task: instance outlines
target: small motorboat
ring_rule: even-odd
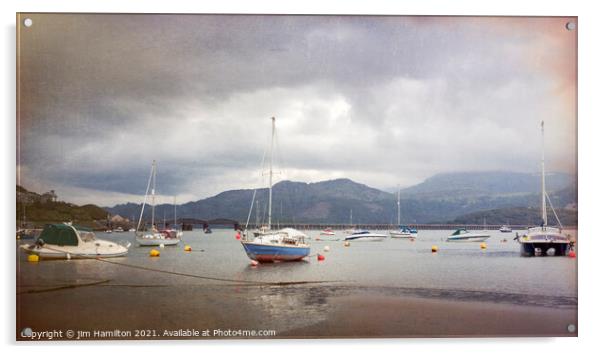
[[[375,233],[365,230],[359,230],[345,237],[345,241],[382,241],[388,237],[387,235]]]
[[[113,231],[116,232],[124,232],[124,229],[122,227],[118,227]]]
[[[507,225],[502,225],[499,230],[500,232],[505,233],[510,233],[512,232],[512,228]]]
[[[92,231],[82,228],[78,228],[69,223],[63,224],[50,224],[46,226],[36,240],[34,244],[25,244],[20,247],[27,253],[37,255],[43,259],[61,259],[84,258],[104,258],[126,256],[130,244],[125,246],[109,241],[97,239]]]
[[[247,240],[246,233],[241,243],[246,253],[249,258],[262,263],[280,261],[298,261],[308,256],[310,252],[310,246],[304,241],[308,236],[295,229],[290,228],[286,228],[281,230],[255,237],[253,240]]]
[[[447,237],[446,242],[480,242],[489,239],[490,235],[482,233],[475,233],[467,231],[464,227],[460,229],[458,229],[453,233]]]
[[[408,239],[416,238],[417,234],[416,232],[412,232],[412,229],[404,225],[401,225],[398,230],[393,230],[389,232],[391,238]]]
[[[332,229],[328,228],[323,230],[320,233],[320,235],[329,236],[335,236],[336,234]]]

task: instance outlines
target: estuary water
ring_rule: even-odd
[[[577,313],[577,260],[569,257],[521,257],[518,243],[512,240],[515,234],[490,231],[486,249],[480,249],[480,243],[449,243],[444,241],[451,230],[420,230],[415,241],[389,238],[381,242],[351,242],[346,248],[342,231],[335,236],[319,236],[319,230],[305,231],[311,238],[311,255],[305,261],[252,266],[233,229],[214,229],[212,235],[199,231],[185,232],[179,245],[160,248],[160,257],[149,257],[150,248],[136,246],[134,233],[97,233],[97,238],[132,244],[128,255],[105,262],[96,260],[58,260],[29,263],[24,252],[17,250],[17,324],[53,329],[59,326],[90,328],[138,328],[152,324],[177,328],[181,325],[200,327],[265,325],[283,332],[325,320],[329,310],[329,299],[361,294],[508,304],[553,309],[568,309]],[[282,282],[300,282],[289,286],[276,286]],[[184,252],[184,245],[192,246],[192,252]],[[325,260],[317,261],[317,253],[325,255]],[[438,246],[438,253],[431,253],[431,246]],[[64,289],[75,284],[85,286]],[[82,316],[72,316],[71,311]]]

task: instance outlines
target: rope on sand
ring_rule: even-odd
[[[299,281],[277,282],[268,282],[248,280],[234,279],[206,276],[195,274],[185,273],[158,269],[112,261],[94,256],[84,256],[80,255],[81,258],[96,260],[97,261],[130,268],[135,269],[166,274],[181,276],[200,279],[227,282],[238,284],[246,284],[270,286],[277,286],[298,285],[309,284],[332,283],[339,281],[330,281],[326,280],[322,281]],[[86,286],[86,283],[81,285],[69,285],[62,287],[41,290],[40,292],[58,290],[81,286]],[[44,245],[45,248],[64,253],[64,251],[52,248]],[[88,283],[87,285],[90,286],[110,281],[108,280],[97,283]],[[36,292],[32,290],[31,292]]]
[[[237,283],[245,284],[264,285],[273,286],[294,285],[307,284],[330,283],[335,281],[301,281],[279,282],[267,282],[247,280],[240,280],[216,277],[206,276],[195,274],[186,273],[157,269],[111,261],[106,259],[95,258],[99,261],[131,268],[136,269],[155,272],[166,274],[188,277],[209,280]]]
[[[25,294],[38,293],[49,292],[67,289],[71,289],[75,288],[91,286],[107,283],[111,280],[109,279],[107,280],[103,280],[89,283],[79,284],[73,284],[55,287],[43,289],[35,289],[18,292],[17,295]]]

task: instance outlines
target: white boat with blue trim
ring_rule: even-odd
[[[462,229],[458,229],[453,233],[447,237],[446,242],[480,242],[484,241],[490,237],[490,235],[483,233],[473,232],[475,233],[469,231],[464,228],[460,228]]]
[[[269,262],[288,261],[299,261],[308,256],[310,252],[310,245],[306,242],[307,236],[298,230],[291,228],[287,228],[277,231],[271,231],[272,219],[272,193],[273,179],[272,156],[275,133],[275,118],[272,116],[272,133],[269,160],[269,183],[268,206],[268,224],[261,234],[257,234],[253,239],[247,232],[248,226],[256,193],[253,194],[253,198],[247,220],[241,243],[248,257],[252,260],[263,263]]]
[[[383,234],[376,233],[366,230],[358,230],[353,233],[352,234],[345,237],[345,241],[382,241],[389,237],[388,236]]]
[[[242,240],[241,242],[246,253],[249,258],[262,263],[282,261],[298,261],[308,256],[310,252],[310,246],[306,242],[307,235],[295,229],[289,228],[284,229],[256,237],[252,240]]]

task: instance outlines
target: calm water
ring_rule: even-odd
[[[319,231],[308,231],[312,244],[311,256],[305,261],[288,263],[266,264],[252,267],[240,243],[236,240],[234,231],[217,229],[211,234],[205,234],[200,231],[186,232],[180,245],[162,248],[160,258],[148,258],[150,248],[136,246],[133,233],[97,233],[96,237],[121,242],[132,242],[128,257],[112,259],[117,262],[166,270],[236,280],[246,280],[266,282],[299,281],[336,281],[357,286],[406,288],[413,289],[440,289],[551,296],[577,297],[577,260],[566,257],[520,257],[518,244],[512,240],[514,235],[491,231],[486,250],[481,250],[478,243],[448,243],[443,241],[451,231],[420,231],[416,241],[389,239],[379,242],[351,242],[351,247],[345,247],[342,240],[344,236],[341,231],[335,237],[340,241],[315,241],[316,236],[323,239],[328,236],[319,236]],[[128,268],[105,264],[92,260],[48,261],[35,265],[36,273],[41,274],[45,280],[67,276],[87,280],[101,266],[104,276],[120,278],[133,271]],[[183,277],[173,276],[166,279],[169,283],[177,283],[190,280]],[[19,256],[24,265],[23,271],[28,271],[24,254],[19,251]],[[318,262],[315,256],[318,252],[326,256],[325,261]],[[136,281],[143,281],[147,278],[136,271]],[[194,251],[189,253],[183,251],[184,245],[190,245]],[[432,245],[438,246],[439,253],[431,253]],[[156,274],[149,272],[150,280]],[[324,251],[325,246],[330,248],[329,252]]]
[[[137,247],[133,233],[97,233],[97,237],[123,243],[132,242],[129,254],[125,257],[111,259],[115,264],[92,260],[62,260],[28,263],[24,253],[18,249],[17,328],[28,326],[40,329],[72,328],[92,329],[187,328],[275,328],[279,331],[293,331],[324,321],[332,310],[330,299],[348,295],[385,295],[490,302],[553,308],[577,309],[577,261],[566,257],[548,257],[528,258],[520,257],[518,244],[512,240],[514,235],[491,231],[487,249],[481,250],[478,243],[447,243],[442,240],[452,231],[420,231],[416,241],[389,239],[382,242],[351,242],[350,248],[344,246],[342,233],[338,234],[339,241],[315,241],[320,231],[309,231],[312,247],[311,256],[306,261],[252,266],[233,230],[215,230],[209,236],[199,231],[186,232],[180,245],[162,248],[159,258],[149,258],[150,247]],[[222,281],[160,273],[124,266],[129,265],[231,280]],[[320,283],[280,286],[247,284],[243,281],[276,282],[329,281]],[[98,285],[56,290],[60,286],[98,282],[107,281]],[[184,245],[190,245],[194,252],[183,252]],[[430,253],[433,245],[439,246],[439,253]],[[327,258],[317,262],[318,251]],[[323,252],[325,246],[331,247],[329,252]]]

